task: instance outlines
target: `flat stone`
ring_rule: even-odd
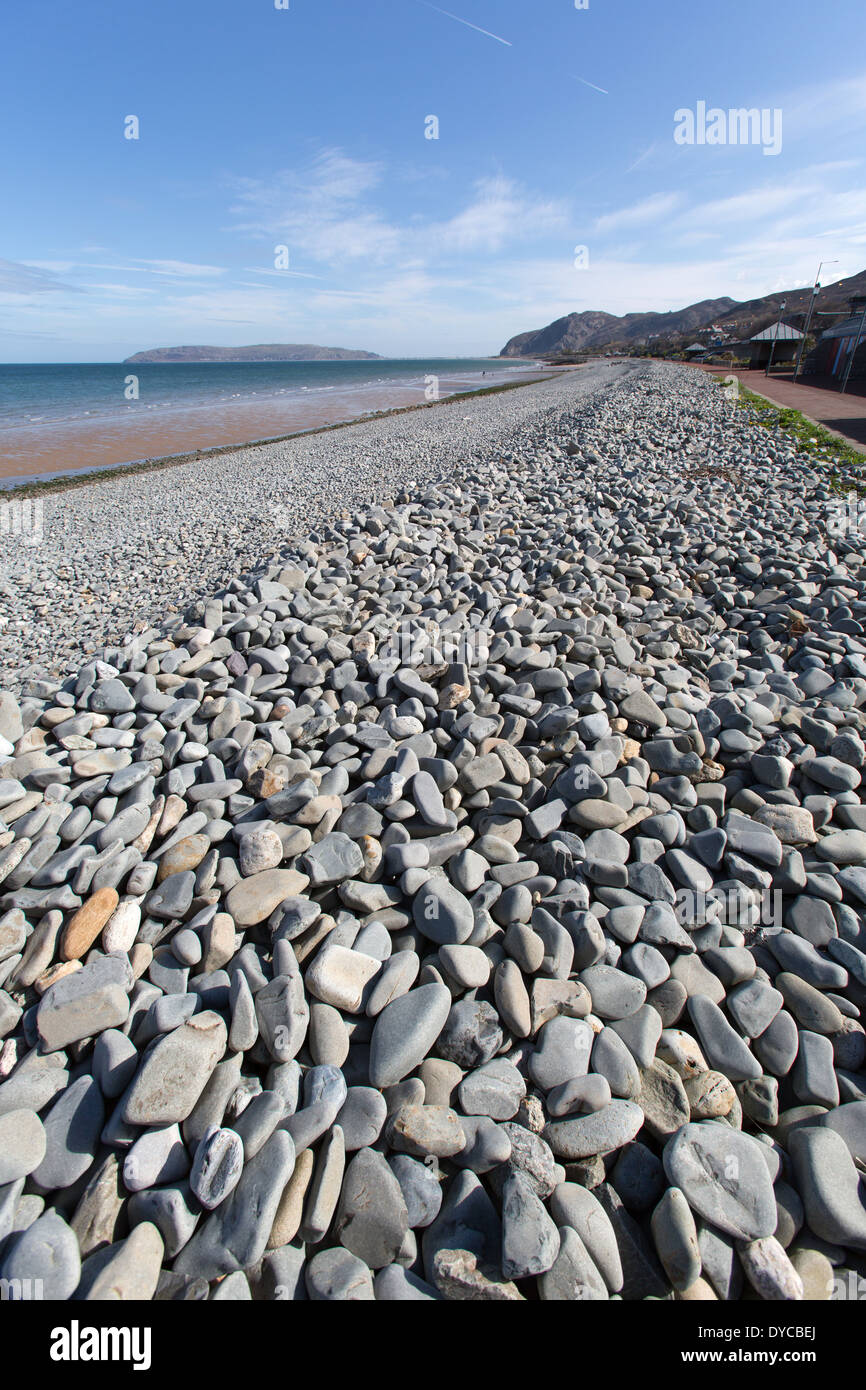
[[[44,1121],[44,1134],[46,1142],[46,1153],[40,1164],[32,1171],[32,1181],[44,1192],[73,1186],[90,1167],[96,1154],[105,1116],[103,1101],[96,1083],[91,1076],[82,1076],[68,1087],[54,1105]]]
[[[14,1182],[28,1175],[38,1168],[45,1156],[47,1141],[44,1126],[38,1115],[33,1110],[13,1110],[0,1117],[0,1186]]]
[[[716,1121],[687,1124],[667,1142],[662,1154],[665,1171],[671,1184],[681,1189],[693,1211],[725,1233],[741,1240],[757,1239],[773,1234],[777,1221],[776,1205],[766,1163],[757,1141]]]
[[[766,1072],[778,1077],[786,1075],[790,1070],[795,1060],[799,1045],[799,1036],[796,1022],[785,1009],[779,1011],[767,1029],[752,1041],[752,1050]]]
[[[281,1063],[291,1063],[304,1044],[309,1026],[310,1012],[299,970],[293,965],[293,974],[276,975],[268,984],[258,990],[255,996],[255,1006],[261,1039],[274,1061]]]
[[[278,1129],[245,1166],[237,1186],[196,1231],[175,1260],[174,1272],[212,1280],[226,1274],[248,1269],[264,1254],[280,1200],[294,1168],[295,1150],[291,1135]]]
[[[458,945],[466,942],[474,930],[474,915],[470,903],[446,878],[437,875],[429,877],[416,894],[413,903],[413,917],[416,927],[424,936],[440,945]]]
[[[176,1181],[185,1177],[189,1171],[190,1161],[177,1124],[147,1130],[128,1150],[123,1165],[123,1181],[126,1188],[133,1192]]]
[[[364,1262],[341,1246],[316,1253],[307,1263],[305,1273],[308,1296],[313,1301],[375,1301],[375,1296],[372,1272]]]
[[[729,991],[726,1000],[726,1007],[733,1021],[743,1037],[753,1039],[765,1032],[784,1004],[782,993],[764,981],[752,979]]]
[[[91,1176],[72,1217],[70,1224],[77,1238],[82,1259],[94,1252],[116,1242],[122,1232],[126,1214],[127,1194],[122,1182],[120,1165],[116,1154],[109,1154]]]
[[[857,865],[866,865],[866,832],[855,829],[844,829],[823,837],[817,842],[816,851],[819,857],[840,866]]]
[[[208,1010],[193,1016],[190,1020],[159,1040],[143,1060],[123,1103],[123,1119],[129,1124],[146,1126],[171,1124],[185,1120],[190,1115],[226,1048],[227,1030],[224,1022],[216,1012]]]
[[[836,1107],[839,1102],[839,1086],[834,1067],[834,1054],[832,1041],[826,1036],[805,1030],[800,1030],[798,1055],[793,1067],[791,1077],[794,1093],[802,1103]]]
[[[866,1165],[866,1101],[855,1101],[837,1106],[820,1119],[822,1126],[833,1130],[840,1135],[846,1144],[852,1157]]]
[[[315,958],[307,971],[305,983],[307,988],[315,997],[336,1008],[352,1014],[360,1012],[368,985],[381,969],[382,962],[366,954],[337,945],[326,945]]]
[[[152,1223],[144,1222],[134,1228],[101,1270],[92,1284],[87,1295],[87,1301],[149,1301],[153,1298],[159,1278],[164,1252],[164,1242],[159,1230]]]
[[[593,1013],[606,1020],[617,1020],[635,1013],[645,1004],[647,991],[646,985],[640,980],[608,965],[595,965],[582,972],[579,980],[589,989],[592,1000]]]
[[[483,988],[488,981],[491,971],[490,961],[483,951],[476,947],[468,945],[445,945],[440,948],[439,955],[443,967],[450,977],[465,989]]]
[[[775,981],[775,986],[782,994],[788,1008],[803,1028],[816,1033],[829,1034],[840,1032],[843,1025],[843,1015],[835,1004],[817,989],[798,976],[788,972],[780,972]]]
[[[316,843],[302,856],[301,862],[311,884],[315,887],[325,886],[358,876],[364,869],[364,859],[362,847],[343,832],[331,832]],[[292,892],[300,891],[294,888]]]
[[[509,1120],[515,1115],[526,1092],[525,1082],[514,1064],[506,1058],[495,1058],[490,1062],[466,1075],[459,1084],[458,1091],[461,1108],[465,1115],[487,1116],[498,1121]]]
[[[560,1243],[559,1232],[527,1177],[522,1172],[514,1172],[505,1180],[502,1193],[502,1273],[507,1281],[531,1277],[545,1272],[553,1266],[559,1253]]]
[[[629,1100],[615,1099],[603,1110],[584,1116],[553,1121],[548,1124],[543,1132],[555,1155],[567,1161],[574,1161],[598,1154],[602,1156],[615,1151],[634,1139],[644,1123],[644,1113],[638,1104]]]
[[[8,1250],[0,1268],[0,1277],[5,1281],[24,1280],[24,1288],[31,1290],[31,1297],[55,1301],[69,1300],[80,1282],[81,1260],[76,1236],[59,1213],[49,1210],[34,1222]]]
[[[347,1166],[333,1227],[334,1235],[344,1247],[360,1258],[370,1268],[376,1270],[392,1263],[397,1257],[409,1227],[409,1216],[400,1185],[383,1155],[370,1148],[362,1148]]]
[[[563,1182],[556,1187],[550,1198],[550,1211],[562,1234],[563,1226],[575,1231],[603,1279],[609,1293],[619,1293],[623,1286],[623,1272],[615,1230],[605,1210],[591,1191],[575,1183]]]
[[[585,1021],[559,1016],[544,1025],[539,1034],[536,1048],[529,1058],[529,1071],[534,1082],[543,1090],[548,1091],[577,1077],[585,1076],[588,1070],[594,1039],[593,1031]]]
[[[337,1122],[343,1130],[346,1152],[352,1152],[374,1145],[382,1133],[387,1117],[387,1103],[379,1091],[372,1087],[364,1086],[348,1087],[345,1101],[337,1116]]]
[[[206,834],[192,834],[182,839],[172,846],[160,858],[156,883],[161,884],[174,875],[194,870],[199,866],[212,846],[210,840]]]
[[[105,957],[94,960],[79,970],[60,979],[44,993],[37,1009],[36,1026],[44,1052],[55,1052],[73,1043],[118,1027],[126,1022],[130,1009],[129,991],[133,982],[129,964],[123,957]]]
[[[678,1187],[668,1187],[652,1213],[651,1224],[653,1239],[661,1262],[674,1288],[682,1291],[692,1286],[701,1273],[702,1264],[696,1226],[692,1212],[684,1194]]]
[[[690,1119],[690,1103],[684,1084],[677,1071],[659,1056],[651,1066],[640,1071],[640,1087],[634,1098],[644,1112],[647,1131],[656,1140],[663,1142],[680,1129]]]
[[[608,1025],[609,1029],[620,1037],[629,1049],[639,1068],[646,1068],[652,1064],[663,1028],[661,1016],[651,1004],[647,1003],[635,1013],[623,1019],[611,1021]]]
[[[750,1052],[747,1045],[726,1020],[718,1006],[705,996],[697,995],[689,998],[688,1008],[703,1050],[710,1064],[732,1080],[757,1079],[762,1073],[761,1065]]]
[[[438,983],[418,987],[387,1005],[376,1019],[370,1045],[369,1079],[372,1086],[383,1089],[400,1081],[417,1067],[428,1054],[445,1025],[451,1008],[452,998],[448,989]]]
[[[291,869],[270,869],[243,880],[235,885],[228,893],[226,901],[227,911],[238,926],[244,927],[254,926],[268,918],[283,901],[303,893],[310,881],[308,876]]]
[[[787,1145],[794,1169],[797,1190],[802,1198],[809,1227],[815,1234],[828,1242],[858,1250],[866,1250],[866,1203],[863,1191],[863,1182],[843,1137],[832,1129],[808,1126],[794,1131],[788,1137]]]
[[[443,1158],[455,1155],[465,1148],[467,1139],[459,1117],[450,1107],[433,1105],[405,1104],[398,1110],[391,1123],[389,1132],[392,1146],[396,1151],[422,1157],[431,1154]]]
[[[400,1186],[407,1209],[409,1226],[413,1229],[427,1227],[435,1220],[441,1208],[443,1195],[441,1182],[429,1165],[405,1154],[394,1154],[388,1157],[389,1165]]]

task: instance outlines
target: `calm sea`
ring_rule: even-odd
[[[482,373],[495,374],[496,381],[503,381],[516,372],[526,371],[526,363],[504,362],[500,359],[430,359],[265,363],[0,364],[0,430],[83,420],[116,420],[157,412],[167,418],[170,414],[202,407],[273,402],[288,405],[287,397],[305,405],[304,397],[344,396],[350,409],[353,395],[369,396],[371,390],[381,386],[383,399],[393,400],[395,392],[405,391],[407,405],[424,399],[430,376],[443,381],[442,394],[485,384]]]

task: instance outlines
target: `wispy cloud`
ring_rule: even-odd
[[[48,264],[18,262],[0,259],[0,292],[18,295],[29,295],[63,291],[73,291],[74,287],[60,280]]]
[[[541,235],[568,224],[568,208],[564,200],[540,198],[502,175],[477,180],[465,207],[443,222],[413,216],[408,208],[400,222],[389,219],[377,205],[385,198],[385,170],[377,163],[353,160],[341,150],[331,149],[319,154],[306,169],[279,172],[270,179],[237,180],[237,197],[231,211],[241,218],[234,230],[289,246],[293,262],[301,255],[305,261],[338,269],[351,263],[357,273],[411,260],[425,265],[454,254],[498,252],[507,243]],[[258,273],[270,273],[263,266]]]
[[[683,195],[678,193],[658,193],[629,206],[608,214],[601,215],[595,222],[595,231],[600,234],[626,227],[636,226],[653,223],[676,212],[682,205],[685,200]]]
[[[384,260],[396,254],[401,238],[400,232],[367,205],[366,198],[381,183],[382,171],[377,163],[351,159],[335,148],[321,152],[306,169],[281,171],[272,178],[236,180],[236,200],[230,211],[243,219],[233,229],[259,237],[272,237],[277,244],[288,244],[292,252],[304,252],[311,260],[328,263]]]
[[[136,261],[145,271],[177,278],[207,278],[218,277],[226,274],[226,269],[223,267],[172,260],[141,259]]]
[[[479,181],[476,187],[476,197],[466,208],[448,221],[433,228],[429,239],[431,252],[435,247],[447,252],[497,251],[509,242],[520,240],[529,235],[536,236],[567,225],[567,205],[561,200],[535,198],[514,181],[501,176]]]

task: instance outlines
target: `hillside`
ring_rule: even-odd
[[[379,355],[370,352],[305,344],[265,344],[243,347],[186,346],[153,349],[137,353],[124,360],[124,364],[180,362],[252,362],[311,361],[379,360]]]
[[[541,329],[519,334],[509,340],[499,355],[503,357],[521,357],[628,348],[659,338],[677,346],[701,330],[715,325],[727,341],[749,338],[778,319],[785,301],[784,319],[794,326],[802,328],[812,291],[807,287],[780,292],[740,303],[728,297],[702,301],[680,310],[663,313],[631,313],[618,317],[599,310],[572,313]],[[820,289],[812,328],[819,331],[833,321],[832,317],[820,318],[818,314],[845,314],[852,295],[866,294],[866,276],[865,272]]]

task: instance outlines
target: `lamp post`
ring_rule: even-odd
[[[780,317],[776,325],[776,331],[771,346],[767,367],[765,371],[765,376],[769,377],[772,365],[776,343],[778,339],[779,331],[781,324],[781,317],[786,307],[787,301],[782,301],[780,307]]]
[[[820,291],[819,280],[823,264],[830,264],[839,263],[837,259],[830,261],[821,261],[819,265],[809,305],[807,317],[803,332],[803,338],[801,342],[793,377],[795,383],[801,368],[805,345],[817,297]]]

